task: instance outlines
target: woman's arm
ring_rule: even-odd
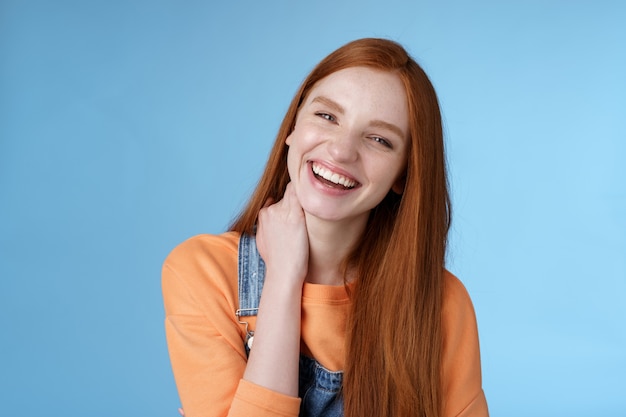
[[[445,276],[443,321],[444,337],[443,362],[443,373],[444,417],[488,417],[488,409],[484,393],[482,388],[481,365],[478,332],[474,309],[470,297],[462,283],[454,276],[446,271]]]
[[[242,330],[234,314],[237,307],[237,248],[235,239],[207,235],[191,239],[174,250],[167,259],[163,268],[163,292],[166,314],[166,331],[173,371],[186,417],[209,416],[297,416],[299,411],[298,386],[298,361],[300,349],[300,327],[301,293],[308,260],[308,240],[301,207],[288,188],[285,199],[264,209],[258,218],[257,245],[268,267],[255,330],[254,344],[247,362],[242,340]]]
[[[300,399],[270,390],[242,379],[246,366],[246,355],[243,343],[243,328],[237,321],[234,311],[238,308],[237,275],[237,238],[234,233],[221,236],[202,235],[191,239],[181,244],[169,255],[164,264],[162,285],[166,316],[165,325],[170,358],[180,398],[187,417],[262,416],[298,416]]]
[[[277,392],[294,397],[298,396],[298,373],[300,345],[301,300],[303,283],[307,273],[309,248],[304,214],[293,189],[289,183],[282,201],[268,206],[260,211],[256,238],[259,251],[266,264],[266,278],[260,302],[253,345],[244,375],[244,379]]]

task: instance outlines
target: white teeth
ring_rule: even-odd
[[[326,169],[318,165],[313,164],[312,167],[314,173],[319,176],[329,181],[343,186],[347,188],[351,188],[356,185],[356,181],[351,180],[343,176]]]

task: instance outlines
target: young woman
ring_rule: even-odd
[[[281,126],[264,173],[246,208],[226,234],[196,236],[177,247],[164,262],[163,279],[167,338],[174,374],[186,417],[207,416],[378,416],[480,417],[489,415],[482,387],[477,329],[471,300],[461,283],[443,268],[450,214],[440,111],[434,89],[423,71],[398,43],[381,39],[362,39],[349,43],[329,55],[310,73],[294,97]]]

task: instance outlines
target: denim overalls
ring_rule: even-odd
[[[300,417],[343,417],[343,403],[340,393],[343,375],[342,371],[332,372],[326,369],[315,360],[301,354],[299,365],[299,396],[302,400],[300,410]],[[265,277],[265,264],[258,251],[256,245],[255,237],[250,235],[242,234],[239,242],[238,265],[239,309],[236,314],[240,323],[245,324],[247,334],[245,343],[246,353],[249,353],[253,332],[248,331],[248,325],[241,317],[256,316]]]

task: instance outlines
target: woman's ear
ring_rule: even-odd
[[[399,195],[402,195],[405,187],[406,181],[406,176],[404,173],[402,176],[398,178],[394,184],[392,186],[391,190],[395,193]]]
[[[288,146],[292,145],[291,144],[291,136],[295,130],[296,126],[296,122],[294,120],[294,124],[289,134],[285,140],[285,144]]]

